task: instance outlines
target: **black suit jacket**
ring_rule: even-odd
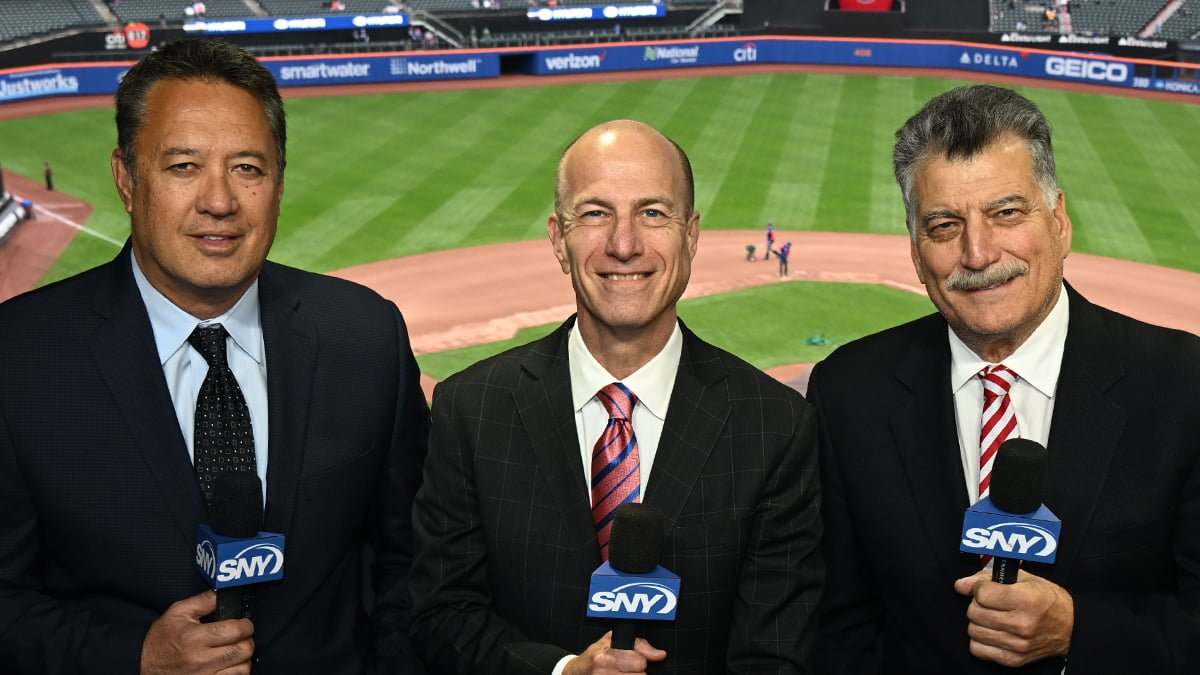
[[[170,604],[205,589],[194,563],[196,525],[206,520],[205,510],[158,358],[147,313],[133,280],[128,246],[113,262],[0,305],[0,663],[19,672],[136,672],[147,628]],[[284,580],[257,587],[254,609],[256,673],[361,672],[371,651],[385,664],[409,664],[407,573],[411,560],[411,498],[415,494],[426,442],[428,415],[402,319],[393,305],[367,289],[343,281],[267,263],[260,276],[260,304],[266,354],[269,419],[267,497],[263,529],[286,534]],[[374,564],[375,622],[370,623],[364,609],[364,544],[370,541]]]
[[[549,673],[561,656],[582,651],[613,626],[585,617],[588,582],[600,560],[572,411],[567,350],[568,322],[547,337],[479,363],[438,385],[433,406],[434,425],[424,481],[413,512],[419,552],[413,569],[414,643],[437,673]],[[815,416],[801,396],[735,357],[704,342],[685,328],[681,361],[644,501],[666,513],[667,528],[662,565],[683,579],[674,623],[644,622],[639,634],[669,654],[666,661],[649,670],[661,673],[806,673],[814,626],[812,620],[823,572],[817,551],[820,530],[815,455]]]
[[[1060,545],[1054,565],[1028,565],[1029,570],[1067,588],[1075,601],[1075,622],[1067,673],[1186,673],[1200,641],[1200,413],[1200,339],[1190,334],[1152,326],[1092,305],[1068,287],[1070,318],[1048,444],[1050,458],[1045,503],[1062,521]],[[969,656],[966,614],[969,598],[955,594],[953,581],[978,571],[978,556],[958,553],[963,514],[968,502],[958,446],[950,382],[947,324],[938,314],[847,344],[814,369],[808,394],[821,415],[821,470],[824,489],[825,553],[829,570],[818,648],[822,673],[924,673],[934,666],[953,673],[1014,672]],[[1048,659],[1018,670],[1058,675],[1062,659]]]

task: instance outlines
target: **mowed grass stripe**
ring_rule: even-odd
[[[845,80],[842,76],[815,76],[800,75],[779,75],[779,88],[792,91],[788,101],[792,112],[786,128],[765,132],[770,140],[771,132],[779,134],[780,157],[771,174],[770,189],[760,209],[759,227],[770,221],[783,230],[817,230],[815,223],[820,186],[823,179],[829,147],[827,140],[832,131],[837,95]]]
[[[874,124],[878,101],[878,78],[864,79],[848,76],[839,96],[832,133],[829,139],[828,157],[820,191],[816,217],[816,228],[822,230],[845,231],[863,231],[868,223],[869,215],[867,184],[863,178],[871,174],[869,163],[874,160],[875,144],[871,129]]]
[[[1146,100],[1145,104],[1158,121],[1161,128],[1169,134],[1178,148],[1191,158],[1193,165],[1200,166],[1200,145],[1197,141],[1197,129],[1200,129],[1200,105],[1182,105],[1160,101]]]
[[[1139,227],[1146,237],[1158,263],[1176,266],[1194,264],[1200,248],[1200,243],[1191,228],[1171,206],[1170,198],[1163,189],[1152,168],[1145,162],[1139,149],[1139,143],[1149,142],[1143,133],[1137,141],[1127,131],[1128,105],[1114,105],[1112,99],[1102,98],[1095,100],[1094,104],[1084,105],[1080,98],[1072,96],[1070,100],[1077,117],[1087,129],[1090,137],[1099,141],[1092,144],[1111,175],[1117,191],[1129,208],[1134,219],[1130,226]]]
[[[752,207],[762,204],[770,187],[768,180],[773,168],[780,160],[781,147],[777,139],[784,133],[779,121],[790,117],[786,101],[776,96],[773,75],[754,75],[740,77],[739,87],[753,89],[752,94],[743,96],[736,87],[731,93],[742,101],[742,106],[731,109],[734,119],[715,117],[710,122],[707,134],[708,140],[725,128],[727,134],[723,141],[729,151],[721,156],[725,161],[716,186],[712,188],[716,199],[709,201],[706,213],[706,227],[728,229],[756,224],[743,222],[747,214],[755,212]]]
[[[495,165],[510,159],[516,161],[528,153],[537,153],[537,143],[530,147],[526,140],[530,134],[528,122],[532,111],[549,104],[553,95],[544,88],[502,90],[491,108],[480,111],[472,127],[460,126],[458,138],[447,148],[432,146],[427,149],[428,167],[409,167],[420,179],[397,195],[397,207],[405,212],[401,228],[395,228],[395,235],[375,250],[376,259],[457,247],[476,222],[466,223],[449,232],[422,226],[430,216],[461,190],[468,187],[485,188],[507,183],[520,173],[506,168],[496,175]],[[337,251],[326,257],[331,265],[337,258]]]
[[[605,101],[621,92],[620,86],[605,86],[589,92],[554,87],[540,93],[545,100],[555,100],[554,112],[527,121],[510,140],[509,148],[495,157],[491,163],[481,166],[478,172],[479,182],[463,182],[465,191],[483,188],[494,192],[494,201],[469,204],[474,216],[470,221],[448,222],[439,219],[442,209],[428,216],[407,234],[404,243],[406,247],[430,250],[450,247],[437,244],[437,238],[462,241],[464,246],[502,241],[510,239],[513,223],[527,221],[533,214],[532,208],[552,189],[557,150],[565,142],[559,139],[573,137],[579,115],[590,114]],[[522,184],[525,189],[517,196],[522,207],[509,199]],[[447,234],[443,231],[448,227],[457,227],[457,232]],[[524,213],[514,213],[519,207]]]
[[[528,222],[539,217],[543,219],[550,213],[541,209],[546,199],[553,199],[555,169],[562,149],[579,134],[598,123],[614,119],[636,117],[629,112],[651,96],[655,88],[651,82],[611,83],[602,88],[587,89],[561,87],[564,101],[548,115],[549,130],[538,123],[535,131],[542,134],[543,147],[523,165],[496,167],[496,170],[506,171],[515,169],[523,172],[523,177],[518,185],[492,208],[484,212],[481,221],[471,233],[473,241],[502,241],[507,239],[513,223]]]
[[[332,250],[344,251],[340,244],[352,239],[354,249],[378,249],[381,240],[396,238],[396,229],[406,227],[409,204],[398,204],[406,185],[415,185],[434,153],[443,153],[483,118],[483,112],[466,114],[434,134],[427,121],[437,104],[452,105],[461,101],[463,92],[437,92],[446,96],[422,97],[385,96],[303,99],[295,102],[306,119],[315,118],[321,121],[316,133],[305,127],[301,141],[315,150],[310,154],[295,153],[298,166],[288,172],[310,178],[326,174],[326,168],[353,163],[365,168],[370,177],[366,181],[339,179],[303,187],[297,192],[289,177],[289,196],[284,201],[284,217],[280,219],[282,240],[276,243],[276,253],[309,268]],[[343,104],[365,97],[363,113],[386,121],[395,132],[385,141],[371,135],[347,131],[344,126],[351,123]],[[342,206],[356,199],[373,201],[380,206],[362,220],[348,223]],[[359,157],[339,150],[344,136],[356,136],[373,148]],[[492,90],[473,102],[485,106],[493,101],[499,92]],[[343,259],[356,259],[359,254],[346,252],[335,258],[338,267]],[[330,235],[331,228],[344,232],[344,236]],[[300,219],[292,219],[293,214],[312,214]],[[425,104],[418,106],[407,102],[412,98]],[[385,224],[381,227],[376,220],[381,215]],[[337,119],[343,120],[341,125],[329,123]]]
[[[895,182],[891,158],[895,132],[911,114],[910,107],[912,103],[915,78],[906,77],[879,78],[875,125],[864,131],[872,133],[872,155],[868,160],[867,167],[868,173],[862,177],[870,192],[868,215],[864,224],[868,232],[891,234],[901,234],[906,232],[904,208],[900,190]]]
[[[381,219],[390,224],[404,221],[395,217],[399,172],[396,162],[397,149],[407,147],[408,131],[403,123],[398,124],[380,105],[379,97],[372,97],[378,110],[361,134],[355,136],[356,143],[339,147],[335,143],[323,147],[320,165],[330,167],[331,173],[323,185],[303,191],[303,211],[289,210],[288,214],[304,213],[309,214],[301,223],[289,218],[281,229],[283,254],[295,257],[302,267],[328,270],[326,258],[334,252],[338,261],[350,256],[346,249],[355,250],[354,256],[373,249],[379,244],[374,238],[391,228],[376,228],[376,220]],[[313,194],[322,191],[331,191],[335,194],[358,194],[359,198],[333,201]]]
[[[697,148],[704,156],[704,191],[695,196],[697,208],[708,215],[708,227],[722,228],[745,227],[748,223],[740,222],[746,211],[746,205],[757,204],[760,197],[746,192],[746,180],[763,183],[746,152],[754,154],[754,143],[745,142],[752,125],[759,124],[772,124],[772,118],[763,112],[763,102],[768,100],[767,77],[743,76],[735,79],[728,95],[732,97],[731,106],[721,106],[706,125]]]
[[[1164,208],[1171,207],[1175,215],[1189,225],[1194,236],[1200,241],[1200,210],[1195,209],[1195,202],[1200,193],[1200,168],[1189,154],[1181,149],[1168,129],[1162,127],[1148,105],[1149,101],[1139,100],[1137,105],[1129,105],[1128,118],[1135,125],[1150,132],[1148,140],[1138,145],[1143,161],[1152,171],[1156,180],[1168,198],[1168,202],[1160,205]]]
[[[1118,257],[1152,263],[1158,262],[1155,253],[1135,219],[1097,147],[1108,141],[1108,120],[1099,126],[1090,126],[1077,116],[1072,93],[1035,90],[1028,92],[1051,121],[1054,132],[1054,143],[1060,187],[1064,190],[1068,212],[1073,224],[1073,249],[1111,256],[1116,252]]]
[[[696,186],[696,209],[703,213],[712,197],[707,195],[707,188],[716,183],[717,177],[710,164],[714,150],[702,144],[702,137],[709,121],[720,107],[717,103],[727,101],[729,92],[735,79],[731,77],[705,78],[688,96],[683,104],[659,127],[688,153],[692,161]]]

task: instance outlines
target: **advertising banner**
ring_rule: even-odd
[[[527,9],[527,18],[532,21],[544,22],[549,21],[584,20],[606,20],[660,18],[667,16],[667,7],[663,4],[638,4],[636,5],[577,6],[551,7],[536,7]]]
[[[281,87],[331,84],[345,84],[499,77],[499,56],[493,53],[461,54],[448,51],[417,55],[412,54],[381,56],[291,58],[284,60],[263,59],[263,63],[275,75]]]
[[[74,67],[47,67],[4,72],[0,72],[0,102],[14,101],[51,96],[90,94],[110,94],[114,92],[122,76],[129,66],[125,65]]]
[[[758,64],[793,64],[950,69],[1200,95],[1200,80],[1186,76],[1185,65],[1081,53],[1048,51],[1028,47],[985,45],[961,42],[834,38],[769,37],[607,44],[494,51],[441,51],[306,57],[269,57],[261,60],[283,87],[334,84],[372,83],[500,77],[502,56],[532,74],[545,75]],[[49,96],[112,93],[129,64],[73,64],[0,70],[0,102]],[[140,26],[129,33],[141,39]]]
[[[223,34],[271,33],[322,30],[349,30],[377,28],[392,28],[410,25],[409,16],[403,13],[394,14],[362,15],[324,15],[301,17],[286,17],[198,20],[183,24],[183,30],[188,33],[217,35]]]

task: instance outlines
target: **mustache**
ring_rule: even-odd
[[[973,291],[997,285],[1016,277],[1028,274],[1029,266],[1025,262],[1015,260],[1004,263],[999,263],[980,271],[963,270],[952,274],[947,281],[947,289],[955,291]]]

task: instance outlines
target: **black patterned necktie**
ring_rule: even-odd
[[[243,393],[228,365],[226,353],[227,332],[221,324],[198,326],[187,340],[205,359],[210,367],[200,389],[195,412],[194,429],[194,468],[206,505],[211,504],[214,478],[220,474],[245,471],[253,473],[257,472],[254,442],[249,412]]]

